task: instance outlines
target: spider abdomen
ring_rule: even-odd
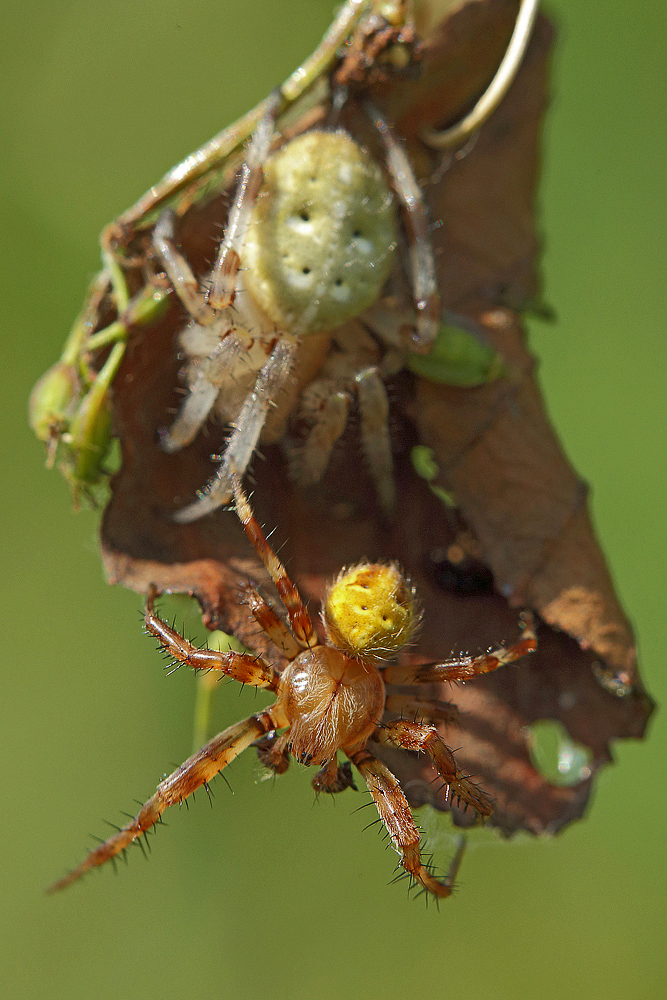
[[[338,749],[352,750],[365,743],[373,732],[382,714],[385,698],[384,684],[377,668],[371,664],[364,663],[330,647],[321,646],[303,652],[290,664],[281,677],[280,691],[282,704],[290,724],[290,750],[297,759],[308,764],[323,764],[331,760]]]
[[[264,164],[264,183],[250,217],[245,246],[245,281],[254,299],[280,328],[305,334],[334,328],[363,311],[376,300],[390,272],[396,243],[397,218],[393,196],[379,167],[362,147],[345,133],[331,133],[314,129],[288,142]]]

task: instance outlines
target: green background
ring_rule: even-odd
[[[14,4],[3,0],[0,116],[2,227],[2,474],[3,621],[0,987],[6,996],[63,998],[256,996],[328,998],[414,994],[437,998],[473,993],[503,998],[662,997],[667,967],[665,941],[665,714],[657,715],[647,743],[618,746],[616,765],[601,776],[588,818],[552,842],[495,843],[469,850],[456,896],[437,911],[407,899],[403,886],[387,886],[394,862],[348,795],[314,805],[308,777],[299,767],[274,784],[258,784],[254,754],[230,769],[233,795],[218,781],[213,812],[203,796],[156,835],[149,864],[133,854],[129,871],[102,870],[58,897],[44,897],[43,887],[82,857],[87,835],[152,791],[161,774],[190,753],[193,682],[184,670],[166,679],[153,643],[141,634],[138,597],[104,584],[96,551],[96,514],[72,512],[63,480],[44,470],[42,452],[24,425],[30,384],[53,362],[98,263],[97,232],[168,168],[262,97],[314,48],[332,12],[326,0],[153,0],[95,3],[85,0]],[[593,512],[623,599],[639,632],[644,676],[654,696],[665,701],[665,375],[665,164],[664,61],[667,9],[664,3],[560,2],[551,4],[561,26],[541,197],[547,296],[560,315],[557,327],[535,324],[532,333],[551,413],[574,463],[593,486]],[[227,724],[252,710],[231,686],[218,704],[216,723]]]

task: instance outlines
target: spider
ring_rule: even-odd
[[[273,150],[278,96],[252,135],[214,267],[200,286],[175,241],[174,211],[163,211],[153,231],[153,249],[191,319],[180,338],[187,394],[172,425],[160,434],[165,451],[177,452],[192,442],[212,412],[233,428],[217,471],[198,499],[175,514],[177,522],[190,522],[216,509],[231,498],[233,469],[243,475],[259,442],[281,440],[293,409],[307,430],[304,443],[292,448],[291,463],[295,481],[303,487],[318,481],[326,470],[333,447],[345,429],[353,400],[359,404],[362,446],[382,510],[390,515],[395,501],[387,397],[383,379],[403,367],[406,351],[428,352],[438,332],[440,307],[425,207],[408,158],[377,110],[365,104],[365,124],[384,153],[384,168],[342,127],[309,129]],[[393,315],[387,282],[397,265],[399,214],[409,241],[409,271],[413,302],[413,314]]]
[[[499,668],[537,649],[534,621],[528,611],[521,615],[522,637],[513,645],[475,656],[464,655],[438,663],[404,666],[391,662],[414,635],[420,618],[415,591],[396,564],[361,563],[342,571],[328,589],[322,607],[323,642],[295,586],[268,543],[236,476],[232,479],[236,511],[246,533],[272,579],[287,613],[286,623],[249,582],[243,599],[284,663],[278,670],[255,653],[221,652],[195,647],[155,613],[155,588],[148,592],[145,614],[146,628],[174,660],[200,670],[216,670],[244,684],[271,690],[277,697],[272,705],[219,733],[159,784],[156,791],[129,823],[91,852],[79,866],[52,886],[52,892],[66,887],[89,870],[112,859],[159,822],[162,813],[208,783],[248,746],[256,745],[261,761],[277,774],[286,771],[291,756],[303,765],[320,767],[311,783],[317,792],[337,793],[354,786],[351,765],[355,766],[366,783],[406,874],[419,888],[440,898],[450,896],[465,844],[462,839],[445,877],[438,879],[420,854],[420,833],[398,780],[371,750],[374,743],[428,755],[450,798],[473,808],[483,819],[493,812],[489,796],[459,769],[455,756],[433,725],[401,717],[402,711],[429,720],[429,703],[414,693],[386,695],[384,686],[463,681]],[[456,719],[456,706],[438,703],[438,718]],[[383,721],[385,709],[399,718]],[[339,750],[349,759],[340,766],[338,761]]]
[[[191,318],[178,339],[184,360],[185,399],[171,427],[162,429],[164,450],[178,452],[192,442],[212,413],[232,430],[217,472],[197,500],[174,514],[184,524],[211,512],[231,497],[231,469],[244,473],[260,443],[282,442],[297,486],[307,487],[321,480],[353,407],[359,412],[361,441],[382,513],[389,520],[396,505],[386,380],[408,364],[416,373],[414,353],[427,355],[441,333],[439,299],[426,210],[409,160],[379,112],[365,98],[372,91],[385,93],[420,74],[420,62],[444,12],[420,10],[418,33],[410,0],[345,0],[318,47],[275,92],[172,169],[102,232],[103,270],[93,282],[58,363],[39,381],[31,398],[31,425],[47,446],[51,464],[59,450],[61,466],[78,496],[105,478],[104,460],[111,440],[108,392],[120,367],[131,332],[157,319],[167,307],[170,290],[147,257],[155,258]],[[199,283],[177,245],[175,221],[241,164],[243,145],[252,135],[212,271]],[[494,78],[471,110],[450,128],[422,130],[423,148],[465,155],[466,145],[502,100],[522,61],[539,0],[521,0],[513,35]],[[140,267],[147,283],[137,291]],[[117,313],[107,326],[109,306]]]
[[[413,70],[420,56],[408,3],[380,4],[348,0],[316,53],[266,104],[247,151],[213,269],[200,286],[175,241],[175,214],[169,209],[160,216],[153,232],[153,250],[191,319],[180,338],[187,395],[172,425],[161,433],[163,449],[175,453],[192,442],[212,412],[232,428],[218,469],[198,499],[175,513],[175,520],[186,524],[211,512],[231,498],[234,470],[243,477],[259,442],[285,441],[297,485],[316,484],[326,471],[333,448],[345,430],[354,398],[358,405],[363,450],[383,514],[391,518],[395,502],[388,399],[383,380],[404,367],[409,352],[428,354],[437,337],[440,323],[440,302],[426,210],[410,161],[378,110],[367,100],[348,101],[347,84],[363,95],[364,73]],[[500,103],[521,62],[536,14],[537,0],[522,0],[513,35],[494,79],[469,114],[445,131],[426,130],[425,144],[442,151],[464,143]],[[341,41],[348,40],[348,57],[329,79],[329,128],[316,127],[276,145],[276,124],[291,92],[297,94],[326,66],[331,66]],[[128,221],[201,172],[212,151],[203,149],[171,173],[121,221]],[[348,111],[369,120],[381,165],[337,120]],[[399,228],[404,230],[412,308],[397,307],[401,270]],[[286,424],[293,411],[306,436],[296,446],[285,440]]]

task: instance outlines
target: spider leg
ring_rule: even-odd
[[[248,153],[236,191],[234,202],[230,211],[224,235],[207,289],[201,286],[184,256],[177,250],[174,240],[175,212],[170,208],[161,213],[153,232],[153,248],[165,269],[176,293],[190,315],[200,324],[206,326],[213,324],[234,301],[236,277],[239,271],[241,250],[249,215],[263,180],[262,165],[267,156],[274,132],[278,98],[275,94],[268,110],[259,122],[248,148]]]
[[[236,511],[246,534],[269,573],[287,611],[290,625],[293,634],[302,646],[308,647],[318,644],[311,618],[296,587],[290,579],[285,568],[269,544],[254,514],[251,506],[241,487],[239,477],[234,475],[233,483]]]
[[[175,659],[197,670],[212,670],[219,671],[242,683],[252,686],[276,691],[279,683],[279,674],[273,667],[265,663],[258,656],[232,651],[222,652],[206,648],[202,649],[195,646],[159,617],[154,611],[155,591],[152,587],[147,598],[144,620],[147,631],[158,639],[163,650]]]
[[[376,735],[377,741],[386,746],[396,747],[418,753],[428,753],[437,772],[447,786],[447,798],[456,797],[473,808],[482,816],[490,816],[493,810],[491,799],[458,768],[454,755],[441,738],[434,726],[423,725],[405,720],[397,720],[383,726]]]
[[[388,693],[385,703],[385,710],[399,715],[403,718],[417,719],[432,723],[441,721],[448,725],[457,725],[460,720],[459,710],[455,704],[434,698],[417,691],[409,693]]]
[[[280,94],[274,94],[270,108],[258,124],[250,142],[233,203],[229,213],[224,235],[212,273],[208,302],[213,309],[220,310],[228,307],[234,302],[236,277],[240,266],[242,250],[251,212],[263,181],[263,165],[266,160],[275,130],[275,122],[280,102]]]
[[[349,787],[357,791],[353,778],[350,761],[348,761],[339,766],[336,754],[332,759],[322,768],[315,775],[311,783],[313,788],[317,793],[322,792],[335,795]]]
[[[243,348],[242,336],[234,331],[235,324],[229,312],[234,299],[243,243],[250,213],[263,179],[262,164],[267,156],[275,125],[276,97],[270,109],[261,120],[252,138],[218,256],[212,272],[208,290],[200,286],[189,265],[174,243],[174,213],[170,210],[163,212],[154,228],[153,245],[182,303],[201,328],[218,326],[220,341],[211,354],[194,363],[194,373],[188,395],[171,427],[161,435],[163,449],[168,452],[178,451],[193,440],[213,407],[221,387],[233,368],[233,364]],[[249,432],[254,434],[249,455],[244,459],[243,453],[237,456],[239,467],[242,460],[247,465],[266,417],[264,412],[257,432],[252,426]],[[186,510],[201,510],[194,517],[206,512],[196,503]],[[259,373],[255,392],[262,390]],[[193,520],[182,512],[182,520]],[[188,331],[187,340],[194,340]]]
[[[380,816],[401,859],[401,863],[406,872],[428,891],[441,898],[451,895],[452,887],[463,853],[463,844],[457,851],[445,879],[437,880],[422,862],[419,845],[420,834],[407,801],[398,781],[391,771],[365,748],[349,754],[350,758],[362,775],[374,800]]]
[[[209,415],[214,405],[219,391],[218,387],[212,384],[201,375],[191,388],[174,421],[171,426],[160,430],[160,442],[164,451],[172,453],[180,450],[192,442]]]
[[[428,219],[420,188],[407,155],[394,137],[388,124],[373,105],[367,103],[366,110],[380,135],[386,149],[388,169],[395,189],[404,209],[404,219],[409,242],[409,252],[414,304],[417,316],[416,331],[411,332],[410,341],[406,346],[411,350],[427,354],[436,338],[440,321],[440,300],[436,277],[435,263],[429,231]]]
[[[385,388],[376,367],[370,367],[359,373],[355,378],[361,415],[361,434],[364,451],[383,511],[388,515],[392,514],[395,504],[395,486],[393,472],[393,461],[389,431],[389,405]]]
[[[221,314],[208,303],[206,296],[186,259],[177,249],[174,242],[174,233],[175,213],[171,208],[161,212],[153,231],[153,249],[160,260],[177,295],[190,316],[200,325],[208,326],[219,320]]]
[[[55,892],[68,886],[94,867],[100,866],[120,853],[158,822],[163,812],[169,807],[182,802],[197,789],[209,782],[245,749],[268,732],[287,724],[281,710],[274,706],[230,727],[216,736],[160,783],[154,795],[144,803],[136,816],[115,834],[91,852],[79,866],[51,886],[48,891]]]
[[[173,518],[180,523],[189,523],[213,511],[230,500],[232,493],[232,482],[234,474],[243,475],[253,455],[266,420],[267,414],[275,399],[287,382],[298,348],[298,340],[284,336],[279,338],[269,359],[259,372],[254,389],[248,395],[240,411],[228,442],[220,468],[196,501],[176,513]]]
[[[303,647],[296,640],[286,623],[279,617],[271,606],[252,585],[249,584],[243,587],[243,601],[248,607],[265,634],[283,655],[290,661],[303,651]]]
[[[477,656],[463,655],[438,663],[427,663],[416,665],[389,665],[384,672],[385,681],[389,684],[407,684],[456,681],[465,681],[477,675],[491,672],[532,652],[537,649],[537,639],[533,614],[529,611],[524,611],[520,616],[521,639],[513,645],[497,649]]]
[[[224,381],[244,347],[243,338],[232,329],[223,330],[220,335],[220,339],[211,353],[192,362],[192,367],[197,372],[190,385],[189,392],[171,426],[160,432],[162,449],[169,453],[180,450],[193,441],[211,411]],[[203,328],[194,326],[195,331]]]
[[[332,392],[330,383],[326,380],[317,380],[308,386],[300,407],[301,413],[306,418],[310,416],[314,417],[314,423],[303,446],[295,457],[292,470],[297,484],[305,487],[319,482],[327,468],[334,447],[346,428],[350,403],[349,393],[340,390]]]
[[[181,348],[189,360],[185,371],[188,393],[171,427],[160,431],[161,447],[168,453],[179,451],[195,439],[202,425],[212,410],[221,388],[235,367],[239,356],[248,349],[249,338],[244,330],[230,326],[229,314],[221,313],[217,323],[207,327],[192,322],[179,337]]]
[[[276,775],[283,774],[289,769],[290,757],[287,747],[288,733],[279,736],[274,731],[254,742],[260,763]]]

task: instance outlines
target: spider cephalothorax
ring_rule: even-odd
[[[315,790],[336,793],[354,786],[350,764],[355,766],[366,783],[406,873],[425,890],[439,897],[449,896],[462,853],[461,845],[446,876],[438,880],[420,856],[420,834],[398,780],[371,750],[377,744],[427,754],[450,795],[487,817],[492,813],[491,799],[459,769],[455,757],[431,722],[428,701],[398,693],[391,696],[391,717],[386,717],[385,683],[405,692],[405,686],[442,681],[460,681],[494,670],[535,650],[536,639],[531,615],[522,615],[522,637],[515,645],[476,656],[461,656],[443,662],[410,667],[391,663],[399,651],[410,640],[419,618],[414,590],[396,565],[363,563],[342,572],[329,588],[323,606],[324,642],[320,638],[295,586],[267,542],[237,479],[232,479],[236,508],[245,530],[271,576],[287,612],[288,624],[282,620],[252,585],[246,588],[245,599],[254,617],[284,660],[279,670],[255,654],[197,649],[154,613],[154,591],[148,597],[145,618],[147,628],[174,659],[200,670],[218,670],[241,682],[275,692],[274,704],[219,734],[160,783],[156,791],[131,822],[89,854],[82,864],[52,887],[60,890],[89,870],[116,856],[155,824],[167,807],[181,802],[216,775],[248,746],[256,744],[262,762],[277,774],[285,772],[291,755],[303,764],[320,767],[312,782]],[[345,754],[349,761],[339,766],[338,751]],[[413,712],[411,721],[402,717],[402,709]],[[450,720],[456,720],[456,708],[451,705]],[[418,722],[413,709],[418,704]]]
[[[172,425],[161,434],[164,450],[177,452],[191,442],[212,412],[232,428],[218,471],[198,500],[175,514],[178,521],[192,521],[230,500],[232,469],[244,474],[259,441],[280,441],[292,412],[307,429],[304,440],[291,449],[292,472],[301,486],[316,482],[326,469],[331,451],[346,427],[350,407],[356,402],[360,411],[362,445],[381,505],[388,514],[394,505],[394,491],[384,378],[402,367],[408,351],[428,351],[438,330],[439,304],[424,205],[408,159],[378,112],[368,106],[357,115],[381,152],[382,164],[343,127],[313,128],[278,145],[272,111],[260,123],[249,146],[214,267],[200,287],[175,242],[173,212],[164,212],[155,228],[152,246],[192,320],[179,337],[188,392]],[[390,307],[386,284],[397,262],[401,228],[408,235],[408,272],[412,289],[413,313],[399,316]]]

